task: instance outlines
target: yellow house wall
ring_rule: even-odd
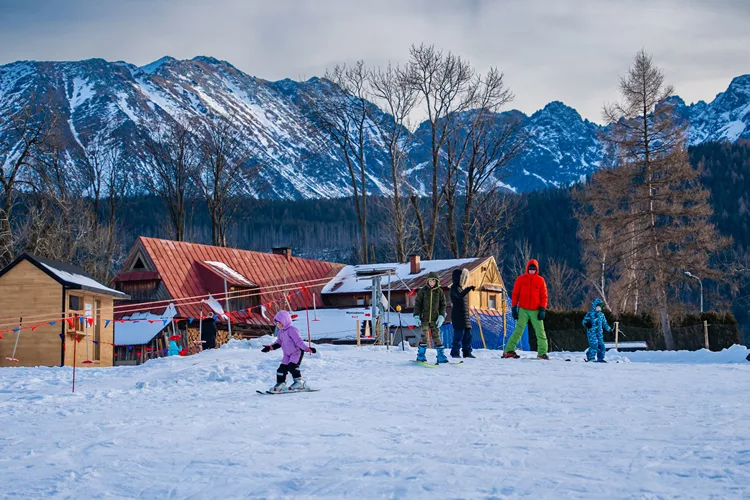
[[[5,332],[0,343],[0,366],[59,366],[61,361],[61,325],[59,321],[53,326],[47,323],[61,316],[62,300],[62,286],[31,263],[25,260],[20,262],[0,278],[0,324],[0,330],[6,330],[18,327],[18,318],[24,317],[23,326],[26,327],[41,323],[45,324],[33,331],[26,329],[21,330],[19,335],[15,332]],[[15,356],[18,360],[18,364],[5,359],[12,356],[17,334],[18,344]]]
[[[82,324],[74,321],[75,330],[66,322],[65,327],[66,333],[65,366],[73,366],[74,354],[77,367],[94,367],[113,366],[113,355],[114,331],[115,325],[113,321],[113,298],[109,296],[96,294],[80,290],[67,290],[66,295],[66,317],[75,317],[76,313],[83,316],[89,315],[95,318],[94,324],[89,326],[87,320]],[[81,297],[81,310],[70,310],[69,295]],[[94,344],[97,325],[100,325],[99,352],[99,358],[96,357],[96,345]],[[100,317],[96,319],[95,308],[95,300],[100,300]],[[73,342],[76,338],[80,339],[75,347]],[[89,360],[94,362],[90,364],[83,362]],[[105,327],[108,319],[110,323]]]

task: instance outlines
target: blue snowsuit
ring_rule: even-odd
[[[587,330],[587,335],[589,346],[586,352],[588,362],[592,361],[596,358],[597,361],[603,361],[606,352],[603,336],[603,329],[610,333],[612,329],[609,325],[603,312],[596,310],[597,306],[603,306],[604,302],[600,299],[595,299],[592,304],[592,310],[587,313],[582,323]]]

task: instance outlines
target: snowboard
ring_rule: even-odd
[[[412,362],[416,364],[421,366],[433,368],[444,365],[451,365],[456,366],[464,363],[461,361],[455,363],[451,362],[447,363],[442,363],[438,364],[438,363],[425,362],[414,360],[409,360]]]
[[[267,391],[256,390],[257,393],[263,395],[278,395],[296,393],[317,392],[321,390],[319,389],[306,388],[301,390],[289,390],[287,389],[283,391],[279,392],[274,392],[266,390]]]

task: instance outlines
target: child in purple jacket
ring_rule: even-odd
[[[301,373],[299,369],[304,353],[305,352],[315,353],[316,349],[312,347],[308,347],[301,338],[299,330],[292,325],[292,318],[288,312],[282,310],[277,313],[274,318],[275,325],[278,329],[278,334],[276,342],[271,345],[264,345],[262,352],[268,352],[276,349],[281,348],[283,353],[283,359],[277,371],[277,384],[269,391],[276,392],[281,392],[286,390],[286,378],[288,373],[292,374],[294,381],[288,390],[292,391],[306,389],[305,383],[302,379]]]

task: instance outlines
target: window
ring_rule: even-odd
[[[356,303],[358,306],[362,306],[365,305],[365,301],[364,297],[356,297]]]
[[[82,298],[78,296],[73,295],[69,295],[68,308],[72,311],[81,311],[82,309],[81,305],[82,303]]]
[[[496,309],[496,295],[492,294],[494,295],[489,295],[489,308],[492,309]]]

